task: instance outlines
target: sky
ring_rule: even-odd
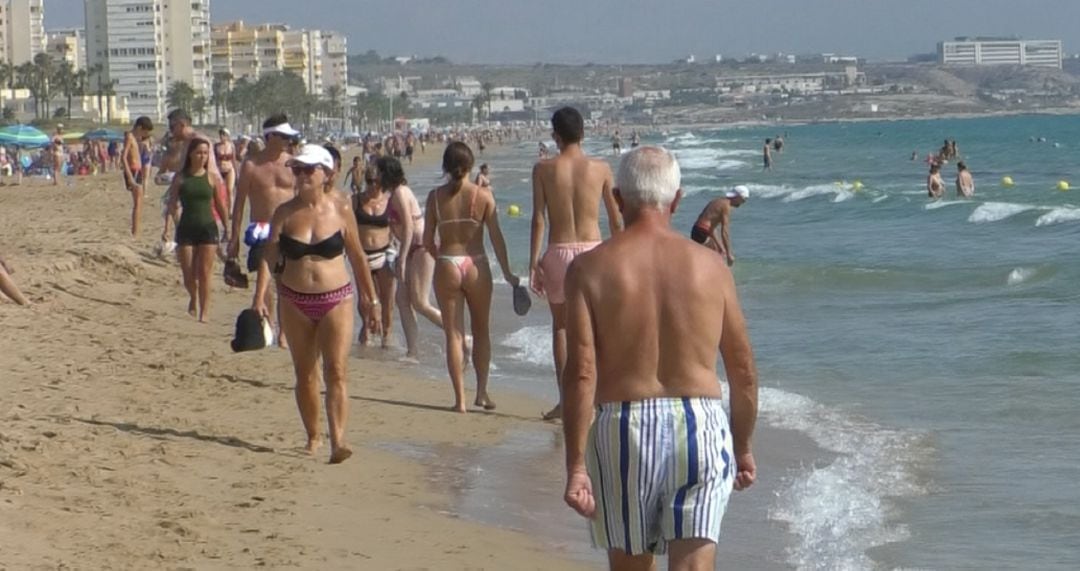
[[[741,58],[751,53],[836,53],[878,60],[902,60],[913,54],[935,52],[937,42],[958,36],[997,35],[1064,40],[1066,53],[1080,52],[1080,0],[505,0],[210,0],[213,23],[241,19],[251,23],[286,23],[293,27],[336,30],[347,35],[350,54],[374,49],[383,55],[443,56],[460,63],[662,63],[694,54],[700,61],[718,55]],[[83,0],[45,0],[46,28],[81,26],[84,18]]]

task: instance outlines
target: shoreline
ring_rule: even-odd
[[[53,187],[41,181],[0,189],[0,248],[16,271],[14,278],[35,305],[29,309],[0,301],[1,389],[11,397],[0,410],[0,536],[19,550],[5,550],[0,563],[15,568],[72,565],[100,568],[139,566],[249,567],[253,566],[501,568],[594,568],[603,555],[589,550],[586,528],[562,502],[561,438],[558,426],[542,422],[536,414],[548,404],[514,386],[497,387],[498,412],[456,415],[445,412],[451,396],[445,383],[425,377],[424,370],[386,360],[350,359],[351,412],[348,433],[355,457],[341,466],[326,466],[323,453],[313,458],[302,454],[303,434],[291,392],[292,368],[288,353],[274,349],[233,355],[228,347],[235,314],[250,303],[250,290],[231,291],[215,280],[209,324],[200,324],[186,314],[178,266],[151,255],[157,223],[154,207],[145,209],[143,237],[135,241],[125,234],[130,200],[111,173]],[[447,468],[439,453],[429,463],[386,448],[386,442],[473,455],[516,449],[514,438],[529,432],[553,440],[545,453],[544,489],[523,488],[510,476],[502,493],[525,523],[498,521],[499,512],[471,505],[476,488],[450,486],[431,475]],[[808,437],[761,428],[763,441],[772,431],[798,459],[758,460],[768,471],[752,493],[734,500],[729,511],[731,538],[721,542],[720,554],[737,553],[740,528],[756,530],[747,540],[774,550],[776,569],[788,568],[782,562],[786,531],[767,518],[770,484],[815,458]],[[567,524],[573,534],[560,539],[528,524],[535,505]],[[465,471],[506,475],[536,464],[512,462],[502,469]],[[412,166],[427,169],[437,152]],[[761,560],[757,551],[745,561]]]

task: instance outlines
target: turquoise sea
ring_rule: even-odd
[[[734,273],[749,322],[760,372],[763,425],[799,431],[819,445],[820,460],[786,468],[771,496],[760,498],[770,525],[785,528],[791,535],[776,557],[780,566],[804,569],[1080,569],[1080,377],[1080,116],[1024,116],[1000,118],[854,123],[674,131],[645,135],[642,143],[664,145],[679,157],[687,196],[675,222],[685,233],[705,203],[733,184],[749,184],[752,199],[733,214]],[[539,302],[524,322],[511,315],[501,297],[495,318],[495,389],[505,384],[553,398],[547,307]],[[515,268],[524,274],[528,244],[529,173],[535,157],[535,139],[487,150],[499,205],[521,204],[525,216],[502,219]],[[978,185],[974,200],[958,200],[952,187],[955,165],[944,168],[949,197],[936,203],[926,199],[924,156],[954,138]],[[765,138],[784,133],[787,144],[771,172],[762,172],[760,150]],[[436,181],[438,172],[410,172],[411,184],[421,199]],[[523,446],[547,448],[546,460],[558,464],[557,440],[526,440]],[[428,330],[432,372],[441,367],[437,336]],[[611,155],[606,137],[587,140],[589,153]],[[1074,182],[1078,188],[1066,193],[1056,189],[1059,180]],[[999,182],[1007,174],[1017,184],[1004,189]],[[572,535],[586,549],[583,530]]]

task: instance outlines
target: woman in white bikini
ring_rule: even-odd
[[[477,392],[474,404],[488,410],[495,409],[495,404],[488,395],[487,386],[491,355],[490,314],[493,285],[491,272],[484,249],[484,227],[489,231],[490,240],[504,277],[514,287],[519,286],[519,279],[510,269],[506,245],[498,222],[496,205],[492,193],[468,181],[474,162],[473,152],[464,142],[452,142],[445,149],[442,166],[450,181],[430,192],[427,200],[424,247],[436,257],[434,281],[437,300],[441,310],[446,342],[447,364],[455,395],[453,411],[465,413],[463,312],[468,305],[474,342],[472,358],[477,378]],[[436,245],[436,232],[440,241]]]

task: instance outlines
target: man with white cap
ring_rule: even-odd
[[[733,265],[735,260],[731,247],[729,231],[731,208],[741,206],[749,197],[749,188],[743,185],[739,185],[726,192],[724,196],[713,200],[709,202],[698,217],[691,231],[691,238],[697,242],[715,249],[724,256],[729,266]],[[718,227],[720,231],[720,236],[715,235]]]
[[[270,222],[276,209],[295,195],[293,174],[287,163],[293,157],[287,151],[291,142],[300,136],[300,132],[291,127],[285,114],[277,114],[267,119],[263,125],[263,134],[266,141],[266,149],[249,154],[240,169],[232,215],[232,229],[227,253],[228,259],[236,259],[239,254],[239,242],[241,234],[249,248],[247,263],[248,271],[256,272],[262,259],[262,252],[270,233]],[[246,231],[242,232],[245,203],[249,198],[251,203],[249,222]],[[268,294],[264,301],[267,307],[273,308],[272,295]],[[282,347],[285,343],[284,336],[279,333],[278,342]]]

